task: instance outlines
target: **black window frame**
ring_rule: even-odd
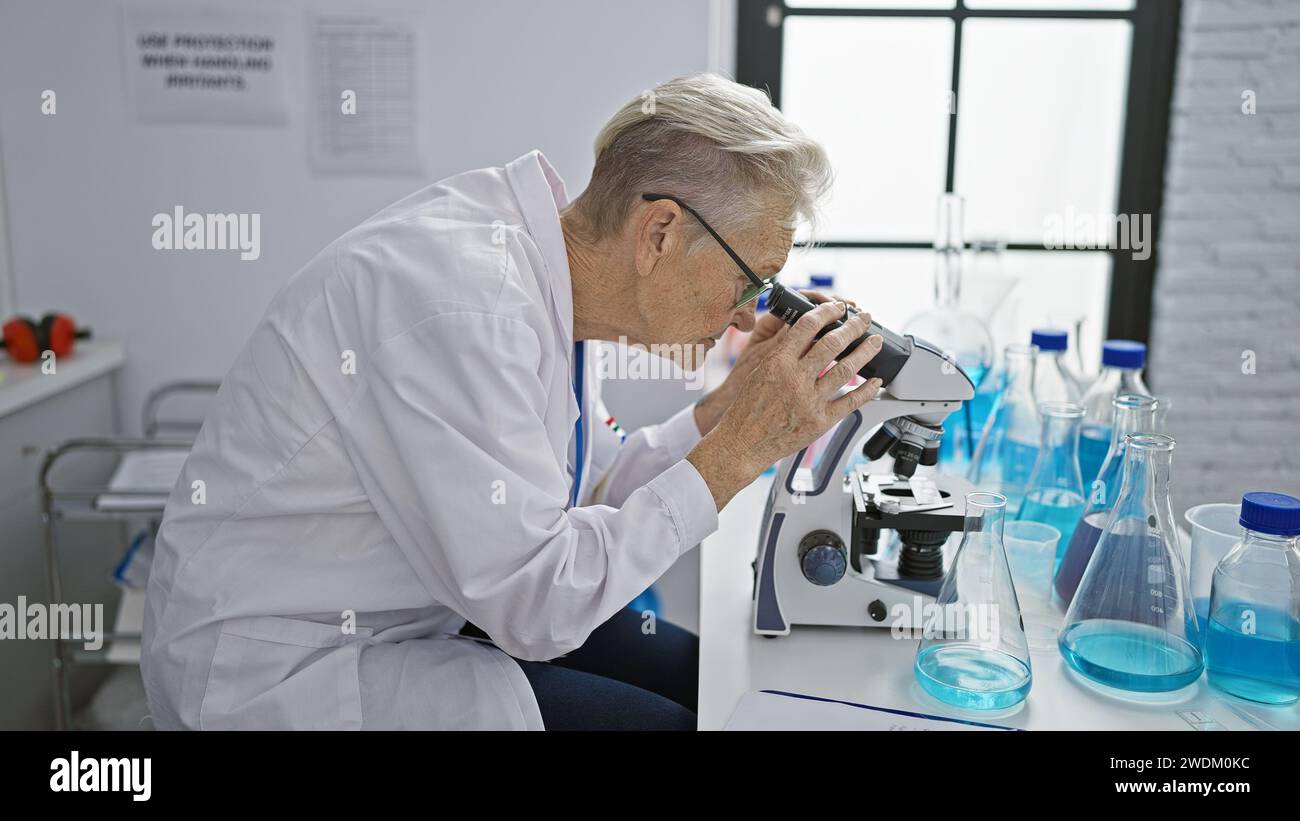
[[[1117,208],[1119,214],[1152,214],[1151,255],[1142,261],[1119,249],[1056,249],[1037,244],[1007,243],[1006,249],[1074,253],[1080,250],[1109,252],[1112,268],[1105,337],[1149,341],[1157,264],[1170,115],[1182,0],[1135,0],[1134,9],[1123,10],[970,9],[960,0],[950,9],[787,7],[783,0],[737,0],[736,80],[767,91],[778,108],[781,104],[781,82],[785,18],[795,16],[943,18],[955,23],[951,86],[957,103],[950,114],[945,191],[954,191],[957,127],[961,109],[960,87],[962,27],[965,20],[976,18],[1043,19],[1119,19],[1131,22],[1132,32]],[[818,241],[819,247],[856,249],[871,248],[927,249],[932,243],[847,241]]]

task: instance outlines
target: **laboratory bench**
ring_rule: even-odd
[[[1204,677],[1175,694],[1122,695],[1104,691],[1073,673],[1055,648],[1031,651],[1033,682],[1029,698],[1008,712],[962,711],[938,701],[920,689],[912,672],[919,639],[894,639],[888,627],[873,628],[792,626],[789,635],[767,638],[754,633],[752,609],[753,569],[764,503],[773,475],[767,474],[738,494],[719,516],[719,529],[700,546],[699,630],[700,642],[698,729],[725,729],[743,698],[752,706],[754,691],[772,691],[924,715],[1030,730],[1195,730],[1300,729],[1300,706],[1271,707],[1242,700],[1211,689]],[[817,711],[811,699],[788,699],[790,714],[782,715],[781,698],[763,697],[766,713],[747,708],[745,719],[736,726],[823,729],[843,728],[844,709]]]

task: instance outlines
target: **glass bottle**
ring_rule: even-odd
[[[1003,542],[1006,499],[999,494],[975,492],[965,496],[965,517],[962,541],[943,582],[934,607],[924,614],[924,632],[913,670],[920,687],[939,700],[966,709],[1006,709],[1025,699],[1032,684],[1031,664],[1019,606]]]
[[[1043,424],[1038,454],[1028,482],[1025,498],[1016,516],[1017,520],[1038,522],[1055,528],[1060,534],[1053,574],[1058,569],[1083,510],[1085,501],[1078,463],[1079,428],[1084,414],[1082,406],[1073,403],[1043,402],[1038,405]]]
[[[1113,407],[1112,440],[1098,477],[1092,482],[1087,505],[1074,531],[1053,582],[1055,591],[1067,605],[1072,599],[1111,511],[1115,504],[1122,479],[1123,459],[1128,434],[1141,432],[1156,433],[1161,431],[1158,421],[1158,402],[1154,398],[1128,394],[1121,394],[1112,400]]]
[[[964,201],[959,195],[948,193],[940,196],[935,251],[935,306],[911,318],[905,325],[905,330],[938,346],[962,368],[977,390],[990,369],[993,358],[993,343],[985,323],[974,315],[960,309],[962,260],[965,248],[963,231]],[[939,463],[958,473],[965,471],[973,454],[979,432],[975,427],[969,403],[965,404],[945,422],[945,434],[940,444]]]
[[[1206,629],[1205,663],[1209,684],[1244,699],[1271,704],[1290,704],[1300,699],[1300,529],[1300,499],[1280,493],[1254,492],[1243,495],[1240,518],[1244,536],[1217,565],[1212,582],[1209,625]]]
[[[967,473],[967,479],[978,488],[1002,494],[1007,498],[1007,515],[1014,517],[1022,503],[1037,454],[1042,431],[1038,409],[1031,390],[1036,351],[1035,346],[1014,344],[1006,347],[1003,356],[1003,368],[996,376],[1003,384],[983,428],[975,454]]]
[[[1163,434],[1128,434],[1125,449],[1121,491],[1066,615],[1058,646],[1066,662],[1079,674],[1105,685],[1135,692],[1160,692],[1176,690],[1197,680],[1203,669],[1197,638],[1199,630],[1190,595],[1188,573],[1169,501],[1169,483],[1174,439]]]
[[[1141,342],[1114,339],[1104,342],[1102,357],[1102,368],[1097,378],[1079,400],[1085,409],[1085,417],[1081,434],[1080,455],[1081,474],[1086,487],[1090,485],[1099,472],[1111,441],[1112,401],[1115,396],[1125,394],[1148,396],[1153,395],[1142,380],[1142,372],[1146,356],[1146,346]]]
[[[1077,403],[1081,398],[1077,380],[1066,364],[1065,358],[1068,348],[1068,334],[1065,330],[1049,329],[1034,329],[1031,334],[1031,341],[1039,350],[1035,367],[1033,391],[1036,401],[1041,402],[1051,401]]]

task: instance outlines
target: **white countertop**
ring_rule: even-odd
[[[743,694],[755,690],[776,690],[888,708],[967,719],[1026,729],[1193,729],[1189,721],[1207,716],[1225,729],[1300,729],[1300,706],[1267,707],[1220,694],[1201,680],[1170,697],[1120,697],[1095,687],[1072,672],[1055,649],[1031,652],[1034,680],[1029,697],[1015,709],[999,713],[956,710],[932,698],[915,683],[913,669],[918,640],[892,638],[888,628],[793,627],[790,635],[767,639],[752,633],[752,572],[763,505],[772,476],[768,474],[737,495],[720,516],[719,530],[701,545],[699,729],[723,729]]]
[[[55,373],[47,374],[42,371],[40,362],[30,363],[16,363],[0,355],[0,419],[53,395],[76,386],[120,367],[124,362],[124,347],[118,342],[86,340],[76,343],[73,355],[55,359]]]

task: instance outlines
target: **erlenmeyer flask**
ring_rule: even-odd
[[[1112,400],[1112,440],[1099,474],[1092,484],[1087,505],[1076,527],[1054,578],[1054,590],[1067,605],[1072,599],[1111,511],[1116,504],[1122,478],[1124,452],[1128,433],[1159,433],[1160,429],[1157,422],[1158,402],[1155,398],[1131,394],[1121,394]]]
[[[974,458],[967,473],[967,479],[978,488],[1002,494],[1007,498],[1007,516],[1016,516],[1024,496],[1037,454],[1041,431],[1038,410],[1031,391],[1035,356],[1038,350],[1033,346],[1016,344],[1005,347],[1003,370],[997,376],[1004,384],[985,423]]]
[[[1083,407],[1075,403],[1041,402],[1038,407],[1042,420],[1042,434],[1039,448],[1024,500],[1017,513],[1016,520],[1038,522],[1055,528],[1061,535],[1058,543],[1055,572],[1059,566],[1084,508],[1085,501],[1078,462],[1078,447],[1080,426],[1084,415]]]
[[[942,584],[935,606],[924,615],[924,637],[919,647],[914,668],[916,678],[922,689],[944,702],[966,709],[1005,709],[1022,701],[1031,689],[1032,671],[1024,628],[1003,541],[1006,499],[999,494],[976,492],[967,495],[963,539]]]
[[[1115,506],[1100,537],[1067,613],[1058,644],[1064,658],[1079,674],[1102,684],[1136,692],[1160,692],[1178,689],[1197,680],[1203,668],[1197,637],[1199,629],[1189,594],[1189,580],[1169,500],[1169,481],[1174,439],[1161,434],[1140,433],[1127,435],[1122,486]]]

